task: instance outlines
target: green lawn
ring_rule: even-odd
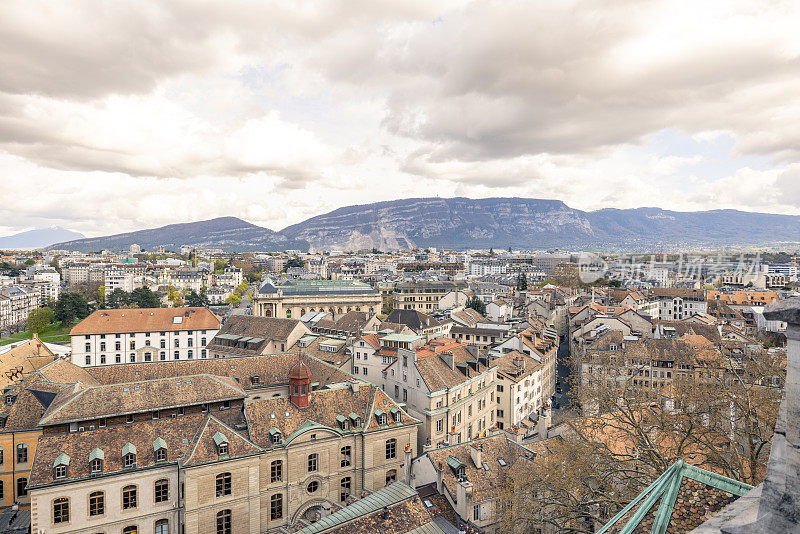
[[[71,326],[62,326],[60,322],[56,322],[45,328],[42,333],[39,334],[40,339],[45,342],[55,343],[66,342],[70,340],[69,333]],[[32,338],[32,332],[28,331],[24,331],[15,334],[11,334],[9,338],[4,338],[0,339],[0,346],[16,342],[24,339],[28,339]]]

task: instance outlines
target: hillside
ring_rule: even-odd
[[[127,250],[131,244],[137,243],[145,250],[151,250],[163,244],[168,250],[176,250],[182,245],[209,247],[218,247],[233,251],[264,250],[283,250],[295,248],[308,249],[308,243],[296,243],[273,231],[247,222],[234,217],[223,217],[204,221],[176,224],[151,229],[100,237],[75,240],[59,243],[49,248],[87,252],[104,250]]]
[[[626,247],[754,245],[781,242],[800,242],[800,216],[777,215],[725,210],[698,212],[675,212],[657,208],[611,209],[587,212],[571,208],[561,201],[518,198],[416,198],[345,207],[309,219],[276,232],[230,217],[192,223],[171,225],[155,229],[61,243],[52,247],[86,251],[106,249],[123,250],[135,242],[147,250],[159,245],[175,248],[180,245],[227,247],[231,251],[254,250],[353,250],[375,248],[386,250],[410,247],[465,248],[511,247],[523,249],[601,247]]]

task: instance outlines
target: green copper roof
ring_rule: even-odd
[[[67,465],[67,467],[70,463],[70,458],[67,454],[62,452],[56,458],[54,462],[53,467],[55,467],[59,465]]]
[[[599,530],[597,534],[603,534],[612,530],[621,534],[630,534],[653,510],[653,506],[659,502],[651,530],[651,534],[665,534],[669,526],[681,485],[685,478],[691,479],[710,487],[729,493],[737,498],[749,491],[753,487],[746,484],[712,472],[692,466],[679,459],[648,487]],[[624,524],[618,523],[625,520]]]
[[[153,443],[153,447],[154,451],[161,449],[166,449],[167,445],[165,441],[160,437],[158,437]]]
[[[213,440],[217,446],[221,445],[223,443],[228,443],[228,441],[227,437],[223,434],[221,432],[217,431],[213,436]]]
[[[341,527],[346,524],[404,501],[414,498],[418,494],[413,488],[402,482],[398,481],[375,492],[301,530],[296,534],[316,534],[331,531]],[[445,534],[435,523],[431,522],[410,532],[417,534]],[[391,511],[389,517],[392,518]]]
[[[128,443],[123,447],[122,451],[122,455],[124,456],[128,454],[136,454],[136,448],[133,444],[129,443]]]
[[[94,448],[91,452],[89,456],[89,460],[90,462],[96,459],[104,460],[104,452],[102,449],[98,448]]]

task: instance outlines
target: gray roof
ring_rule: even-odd
[[[271,279],[267,279],[259,289],[259,293],[264,295],[275,294],[280,289],[284,296],[343,295],[357,295],[361,294],[378,295],[380,293],[368,285],[357,281],[341,280],[288,280],[278,283]]]

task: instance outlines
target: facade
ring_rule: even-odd
[[[658,318],[666,320],[685,320],[693,315],[698,314],[706,313],[708,308],[704,290],[694,289],[669,289],[657,288],[650,291],[650,295],[652,299],[657,300],[659,307]]]
[[[27,320],[29,313],[40,306],[40,293],[29,288],[16,285],[0,286],[0,329],[4,329],[10,327],[21,326]]]
[[[392,296],[393,310],[413,310],[425,313],[430,313],[440,309],[440,302],[444,297],[452,292],[465,290],[467,286],[465,282],[435,281],[428,282],[410,282],[398,284],[395,288]]]
[[[496,421],[499,429],[509,429],[522,423],[530,416],[538,414],[545,406],[549,398],[546,394],[548,388],[543,387],[545,381],[543,374],[546,364],[518,351],[512,351],[501,356],[493,361],[497,368],[496,397],[497,402],[496,411]]]
[[[308,312],[329,312],[335,320],[351,310],[375,314],[380,312],[382,300],[379,292],[368,285],[360,282],[343,280],[288,280],[280,284],[268,278],[253,296],[253,310],[255,315],[270,317],[300,318]]]
[[[107,427],[84,431],[55,433],[41,437],[30,480],[32,531],[58,534],[64,532],[154,532],[161,534],[221,532],[252,533],[293,531],[323,518],[364,496],[400,480],[415,452],[417,422],[375,386],[353,380],[318,389],[318,373],[298,359],[288,372],[288,394],[249,400],[244,407],[211,405],[202,413],[179,413],[174,417],[120,423],[109,421]]]
[[[155,308],[151,309],[106,309],[96,311],[72,328],[70,332],[73,364],[84,366],[92,366],[126,362],[147,362],[173,360],[186,360],[208,357],[206,345],[218,332],[221,322],[220,318],[206,308]]]

